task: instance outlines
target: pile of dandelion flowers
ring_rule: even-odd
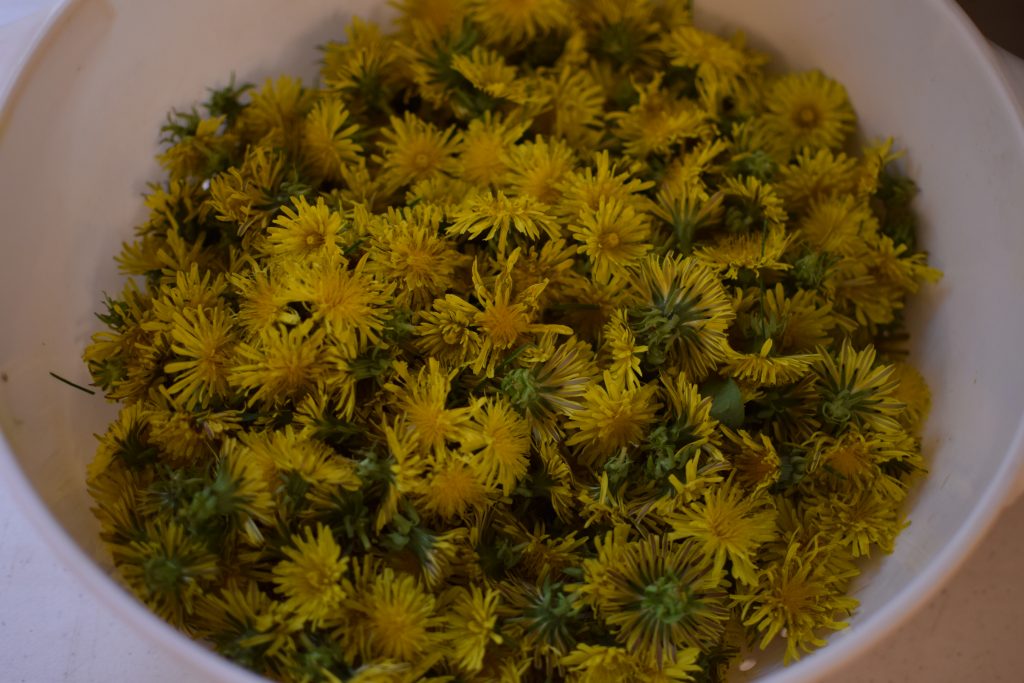
[[[694,28],[686,3],[399,0],[395,33],[361,19],[326,47],[318,86],[283,77],[257,89],[231,84],[165,126],[164,181],[145,199],[149,215],[118,262],[138,282],[109,298],[85,358],[97,387],[126,404],[101,439],[87,478],[105,540],[128,585],[165,618],[261,675],[281,680],[566,679],[583,682],[704,680],[723,676],[732,647],[789,632],[787,658],[818,645],[855,602],[846,595],[859,558],[890,549],[904,523],[900,508],[924,464],[918,432],[929,402],[923,380],[898,359],[904,300],[937,275],[914,244],[913,183],[899,175],[889,141],[855,151],[847,143],[856,119],[841,87],[820,74],[768,77],[741,35],[722,39]]]

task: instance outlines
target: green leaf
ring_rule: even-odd
[[[714,378],[703,383],[699,388],[700,394],[712,400],[711,416],[729,428],[736,429],[742,425],[745,416],[744,405],[739,387],[732,378]]]

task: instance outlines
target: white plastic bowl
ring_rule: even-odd
[[[101,292],[121,289],[111,256],[145,214],[140,198],[147,181],[156,179],[157,128],[170,107],[187,107],[233,73],[250,83],[283,72],[314,76],[317,56],[312,46],[340,37],[352,14],[386,22],[386,4],[362,0],[176,0],[82,0],[69,2],[53,18],[0,113],[0,308],[3,331],[0,342],[0,474],[23,509],[69,566],[124,619],[210,680],[234,683],[259,680],[167,627],[113,581],[84,485],[84,468],[95,448],[92,434],[103,430],[115,409],[49,378],[50,370],[85,384],[89,382],[79,354],[93,331]],[[1019,487],[1024,435],[1019,428],[1024,402],[1024,359],[1017,350],[1024,335],[1024,134],[1020,114],[995,65],[988,46],[951,0],[697,0],[698,23],[709,28],[746,31],[752,43],[789,68],[820,68],[847,85],[866,137],[893,135],[908,152],[904,166],[921,187],[922,242],[946,278],[928,289],[913,308],[914,359],[931,383],[935,402],[924,445],[933,474],[909,502],[911,525],[898,540],[895,553],[877,562],[857,585],[861,607],[848,630],[835,635],[832,644],[789,667],[758,667],[757,680],[791,683],[823,679],[885,637],[948,579]]]

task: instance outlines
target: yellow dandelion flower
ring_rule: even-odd
[[[615,310],[619,308],[630,307],[635,299],[635,292],[631,288],[631,274],[613,275],[606,282],[601,282],[592,277],[585,277],[577,273],[577,277],[572,277],[557,294],[552,296],[549,308],[558,314],[560,321],[573,329],[579,338],[595,342],[600,339],[602,329],[607,324]]]
[[[472,119],[462,137],[458,151],[459,175],[466,181],[477,186],[495,185],[502,181],[507,173],[517,166],[505,158],[509,151],[516,148],[516,142],[522,137],[528,126],[522,123],[514,123],[488,111],[482,117]]]
[[[474,418],[474,434],[468,445],[475,453],[475,457],[488,482],[497,485],[507,494],[511,494],[517,484],[526,474],[529,465],[530,445],[530,426],[506,401],[499,399],[489,399]]]
[[[642,262],[639,272],[632,280],[639,302],[630,310],[631,324],[638,340],[649,347],[644,358],[649,365],[658,366],[670,361],[679,364],[692,378],[701,379],[728,357],[729,349],[725,332],[735,315],[727,295],[718,278],[695,259],[668,255],[662,259],[650,255]]]
[[[759,350],[753,353],[732,353],[724,366],[724,371],[734,378],[759,385],[772,386],[796,382],[808,373],[810,365],[817,357],[813,354],[806,354],[782,356],[772,354],[773,339],[766,339]]]
[[[806,489],[812,497],[820,494],[826,500],[832,497],[848,497],[857,491],[866,490],[882,499],[888,507],[895,509],[906,496],[907,484],[899,479],[900,474],[914,472],[914,466],[903,469],[903,464],[909,464],[917,447],[914,438],[902,432],[879,434],[852,430],[836,438],[818,432],[801,445],[808,451],[807,472],[815,476],[806,478]],[[827,506],[819,509],[827,513]],[[897,476],[889,476],[891,471]]]
[[[843,319],[832,310],[832,306],[813,291],[799,290],[791,297],[787,297],[783,287],[780,283],[760,295],[760,309],[751,316],[750,324],[755,334],[763,338],[771,338],[776,341],[780,352],[796,353],[810,351],[827,344],[835,327],[844,325]]]
[[[583,399],[583,406],[565,426],[576,431],[566,442],[569,446],[580,445],[580,461],[590,466],[599,466],[608,457],[623,447],[638,443],[655,420],[659,404],[656,399],[657,387],[653,384],[628,389],[610,373],[605,371],[602,384],[595,384],[587,387]]]
[[[451,223],[447,229],[449,234],[457,235],[468,234],[471,239],[477,239],[486,232],[483,239],[491,242],[497,235],[497,250],[499,254],[506,254],[510,231],[514,229],[516,235],[522,235],[532,241],[538,240],[542,233],[553,239],[560,235],[561,227],[546,205],[527,196],[507,197],[500,189],[496,194],[489,191],[474,193],[457,207],[450,217]]]
[[[208,461],[211,452],[216,452],[218,443],[226,443],[229,436],[241,429],[241,412],[232,410],[216,411],[183,404],[180,399],[168,399],[165,404],[146,413],[146,418],[149,422],[148,440],[162,451],[162,459],[173,461],[176,466],[186,466]]]
[[[302,627],[301,621],[289,615],[280,602],[266,593],[253,581],[247,581],[241,584],[230,579],[217,595],[204,594],[197,605],[196,614],[200,624],[200,632],[210,639],[219,652],[227,656],[242,654],[251,658],[257,666],[269,667],[271,659],[289,647],[292,635]]]
[[[292,289],[293,300],[305,302],[311,311],[314,321],[322,322],[332,339],[347,358],[354,358],[372,345],[381,345],[381,334],[391,314],[389,306],[394,285],[382,283],[370,275],[367,267],[368,255],[364,255],[353,267],[349,267],[345,259],[337,256],[310,262],[295,270],[296,281]]]
[[[423,204],[435,205],[442,208],[447,212],[455,211],[467,197],[479,192],[480,188],[460,178],[439,174],[417,181],[411,185],[404,198],[407,206],[415,206]]]
[[[478,673],[483,667],[483,662],[488,646],[492,644],[500,644],[504,641],[498,633],[497,625],[501,599],[499,592],[489,589],[483,590],[473,583],[468,589],[458,587],[453,590],[454,596],[450,614],[445,619],[448,626],[447,635],[450,640],[451,653],[450,658],[460,670],[468,674]]]
[[[853,189],[856,181],[857,160],[840,153],[834,153],[828,149],[811,150],[805,148],[798,153],[791,163],[781,166],[776,181],[776,190],[789,210],[795,212],[804,212],[812,201],[832,196],[848,195]]]
[[[735,431],[722,427],[722,433],[724,437],[722,449],[726,459],[735,471],[736,481],[747,490],[754,491],[765,490],[777,483],[781,475],[781,460],[771,439],[765,434],[752,434],[742,429]]]
[[[771,85],[767,98],[763,123],[767,131],[786,143],[790,156],[806,148],[816,149],[821,148],[838,149],[853,130],[856,118],[844,87],[818,71],[783,75]]]
[[[621,273],[641,260],[649,250],[650,227],[645,215],[613,198],[602,199],[595,210],[584,209],[580,213],[576,223],[570,224],[569,228],[573,236],[580,244],[578,252],[586,255],[592,265],[594,276],[598,281],[606,281],[613,271]]]
[[[641,680],[637,675],[641,662],[637,657],[621,647],[593,646],[582,642],[572,652],[561,659],[560,663],[569,669],[570,679],[577,683],[630,683]]]
[[[317,175],[327,180],[337,181],[342,179],[342,169],[345,165],[358,163],[364,148],[353,139],[359,129],[358,124],[350,123],[350,116],[343,102],[337,97],[327,96],[318,100],[306,118],[303,131],[304,157]]]
[[[546,97],[547,103],[539,112],[535,128],[541,134],[564,140],[567,145],[576,151],[591,150],[599,143],[603,122],[606,96],[599,82],[585,69],[575,68],[567,65],[561,68],[552,76],[541,79],[537,86],[541,94]]]
[[[576,164],[575,153],[560,140],[538,136],[534,139],[510,146],[500,160],[506,171],[503,177],[510,194],[531,197],[547,205],[556,205],[562,196],[559,187]]]
[[[486,29],[484,33],[489,43],[517,46],[535,39],[545,34],[567,28],[572,16],[570,3],[566,0],[470,0],[470,17]]]
[[[722,202],[724,197],[720,191],[709,197],[703,188],[703,181],[689,184],[685,181],[673,182],[670,178],[666,178],[657,193],[651,213],[663,222],[670,232],[670,244],[678,253],[687,253],[691,251],[698,232],[722,224],[724,213]],[[663,230],[655,230],[655,235],[662,234]]]
[[[304,88],[299,79],[281,75],[275,80],[268,78],[261,89],[250,91],[250,104],[243,109],[237,125],[249,141],[294,151],[298,148],[302,133],[304,120],[315,100],[315,91]]]
[[[508,64],[501,53],[477,45],[467,54],[456,54],[451,61],[451,68],[463,76],[475,88],[496,99],[501,99],[516,103],[524,103],[528,97],[526,82],[520,79],[518,68]]]
[[[881,177],[889,164],[902,156],[902,152],[892,152],[894,142],[892,137],[863,148],[861,161],[856,171],[856,193],[859,198],[864,199],[876,194],[879,188]]]
[[[186,403],[204,407],[212,400],[224,397],[228,389],[230,368],[233,361],[232,351],[236,342],[228,315],[221,307],[211,309],[185,309],[174,317],[174,325],[171,331],[172,351],[180,358],[165,365],[165,371],[173,376],[174,382],[168,388],[168,392]]]
[[[639,211],[646,210],[648,203],[641,193],[653,187],[653,182],[641,180],[632,176],[640,174],[640,165],[613,162],[607,150],[594,155],[593,166],[588,165],[570,175],[565,183],[564,190],[563,214],[570,216],[578,215],[584,210],[598,211],[603,203],[616,199],[618,204]]]
[[[759,573],[757,585],[746,591],[733,596],[733,601],[741,607],[745,626],[752,627],[763,634],[760,643],[762,650],[785,629],[786,646],[784,658],[786,662],[799,658],[801,651],[806,652],[826,644],[816,633],[823,629],[839,630],[846,627],[846,623],[838,620],[838,615],[848,613],[858,605],[858,601],[845,595],[847,583],[858,572],[844,552],[833,547],[823,545],[816,539],[807,545],[793,538],[786,544],[783,556],[763,567]]]
[[[151,299],[151,319],[141,323],[144,328],[151,331],[170,331],[174,325],[174,316],[187,309],[216,309],[220,303],[220,298],[226,288],[226,279],[219,273],[215,278],[210,270],[201,270],[198,264],[192,262],[191,266],[175,271],[173,280],[165,282],[161,285],[157,296]]]
[[[108,426],[106,432],[99,439],[99,445],[95,455],[87,469],[87,475],[90,483],[115,465],[132,470],[139,470],[152,463],[160,456],[150,438],[151,428],[149,421],[149,411],[145,409],[142,403],[135,402],[121,406],[116,419]]]
[[[658,188],[658,194],[673,199],[685,199],[703,204],[714,205],[720,203],[720,194],[716,193],[712,194],[709,182],[710,177],[724,173],[726,169],[724,163],[726,153],[730,151],[730,145],[726,140],[718,139],[698,141],[693,148],[670,162],[665,169]],[[659,199],[659,203],[665,205],[664,199]],[[674,222],[666,218],[669,223]],[[709,223],[714,224],[717,220]]]
[[[362,611],[364,623],[361,636],[364,642],[365,656],[391,658],[405,661],[414,662],[427,653],[438,641],[441,618],[435,616],[435,597],[423,589],[414,577],[406,574],[396,574],[391,568],[383,568],[371,582],[367,594],[358,601],[358,609]]]
[[[514,518],[501,524],[501,532],[515,544],[520,553],[517,567],[520,567],[524,575],[537,578],[561,575],[564,570],[578,566],[580,562],[580,549],[589,542],[587,538],[578,538],[575,530],[564,536],[553,536],[547,532],[545,524],[537,522],[531,530]]]
[[[394,404],[404,417],[420,448],[441,452],[450,441],[457,443],[467,441],[471,434],[470,420],[474,411],[472,406],[448,407],[448,397],[451,387],[451,381],[456,373],[443,370],[437,360],[432,358],[414,375],[405,363],[399,362],[394,364],[395,380],[384,385],[384,389],[393,395]]]
[[[178,626],[184,626],[186,616],[194,613],[197,601],[207,589],[212,587],[219,573],[218,556],[212,554],[202,542],[192,537],[185,528],[176,522],[156,518],[145,525],[129,544],[112,546],[112,554],[121,576],[137,596],[162,618]]]
[[[898,386],[893,366],[876,364],[876,352],[872,345],[858,351],[847,341],[836,355],[822,349],[818,350],[819,359],[812,367],[817,378],[816,387],[821,398],[819,411],[824,423],[840,431],[848,426],[866,427],[883,432],[899,431],[897,417],[904,407],[893,395]]]
[[[246,332],[250,341],[259,335],[260,331],[278,324],[293,326],[300,322],[300,317],[291,305],[292,299],[289,292],[289,288],[282,280],[282,275],[276,271],[255,266],[245,273],[233,273],[229,275],[229,281],[239,300],[238,310],[234,319]]]
[[[567,244],[565,238],[552,239],[539,246],[531,245],[521,251],[512,269],[513,291],[521,292],[536,284],[546,282],[547,284],[537,297],[538,305],[542,310],[548,308],[550,302],[566,296],[569,289],[586,281],[582,275],[575,270],[577,250],[576,244]]]
[[[907,244],[896,244],[892,238],[882,234],[870,248],[872,262],[871,269],[883,287],[896,289],[906,293],[916,293],[922,283],[936,283],[942,278],[942,272],[927,265],[926,254],[919,252],[911,252]],[[891,297],[897,301],[901,301],[902,295]]]
[[[215,168],[218,161],[224,159],[230,152],[235,141],[232,136],[222,135],[221,130],[225,124],[226,116],[218,116],[209,118],[198,118],[193,131],[181,138],[156,158],[168,172],[172,182],[192,178],[201,178],[208,174],[211,168]]]
[[[699,83],[706,87],[711,83],[722,83],[727,93],[734,90],[737,82],[756,61],[733,43],[721,37],[699,29],[691,25],[680,25],[674,27],[672,31],[662,39],[659,46],[664,52],[672,66],[695,70]]]
[[[630,651],[658,666],[675,661],[679,652],[691,648],[704,648],[718,641],[724,629],[729,612],[721,582],[702,569],[703,555],[696,545],[688,542],[674,542],[663,536],[652,536],[645,540],[626,543],[615,563],[607,568],[608,591],[600,605],[600,612],[608,626],[613,629],[616,639]]]
[[[343,555],[341,548],[336,542],[329,528],[319,523],[315,531],[307,526],[304,535],[292,535],[290,546],[281,549],[286,558],[278,563],[273,570],[273,579],[278,592],[286,597],[282,607],[318,627],[343,605],[344,600],[354,591],[346,575],[350,558]]]
[[[878,223],[867,206],[859,202],[849,195],[813,201],[799,226],[800,235],[817,250],[852,256],[862,253],[864,242],[873,239],[878,231]]]
[[[275,257],[303,260],[312,257],[325,257],[338,252],[340,234],[343,228],[341,215],[328,207],[323,197],[318,197],[315,205],[311,205],[304,196],[292,197],[293,207],[281,206],[282,215],[278,216],[267,232],[266,239],[261,246],[264,252]]]
[[[290,425],[284,429],[267,432],[249,432],[239,438],[247,450],[237,456],[246,456],[260,471],[263,478],[274,491],[285,497],[298,496],[292,503],[299,503],[312,489],[339,488],[350,491],[358,489],[361,483],[354,462],[337,454],[331,447],[306,435],[294,431]]]
[[[526,657],[532,659],[535,668],[553,670],[557,661],[575,645],[580,627],[581,606],[575,593],[571,592],[565,584],[546,579],[538,583],[520,580],[504,581],[499,584],[504,602],[508,605],[511,617],[507,619],[505,631],[512,642],[518,641],[519,651]]]
[[[764,270],[781,271],[787,270],[792,266],[783,260],[784,255],[792,241],[792,236],[788,235],[781,228],[777,227],[768,230],[735,235],[723,235],[716,238],[711,242],[696,249],[693,255],[697,260],[719,273],[723,279],[736,279],[742,270],[757,271]]]
[[[402,118],[394,117],[390,118],[390,127],[381,129],[383,139],[379,144],[382,156],[373,158],[381,165],[381,173],[392,184],[399,187],[440,174],[457,172],[456,153],[458,149],[459,136],[453,127],[443,131],[407,111]]]
[[[588,34],[588,44],[596,65],[618,74],[616,80],[629,78],[621,74],[632,72],[646,75],[648,69],[663,62],[657,43],[657,36],[665,29],[656,18],[661,3],[647,2],[631,2],[627,0],[595,0],[577,6],[580,24]]]
[[[415,328],[416,339],[414,343],[421,352],[449,366],[460,367],[468,363],[479,355],[482,343],[478,332],[473,329],[473,322],[479,311],[472,305],[455,295],[449,294],[433,300],[432,311],[418,311],[418,322]]]
[[[692,674],[703,670],[696,662],[701,652],[698,648],[686,648],[677,651],[674,659],[656,666],[623,648],[581,643],[571,653],[560,660],[561,664],[568,668],[569,674],[568,680],[574,683],[681,683],[695,680]]]
[[[409,35],[415,35],[417,30],[425,27],[432,35],[438,35],[454,30],[461,25],[468,10],[468,0],[396,0],[395,5],[398,14],[397,21],[404,32]]]
[[[421,455],[420,437],[408,423],[402,415],[389,422],[382,417],[382,428],[387,448],[387,457],[379,460],[376,464],[378,480],[384,484],[385,488],[374,523],[374,529],[378,532],[395,519],[398,513],[398,507],[407,495],[414,493],[423,481],[427,463]]]
[[[685,373],[663,374],[659,378],[667,410],[661,423],[652,428],[641,450],[646,456],[645,471],[649,478],[660,483],[667,481],[672,484],[672,477],[685,476],[686,482],[697,481],[687,473],[690,467],[696,474],[697,462],[704,453],[714,462],[723,459],[719,448],[720,438],[717,433],[718,422],[711,417],[712,399],[700,395],[698,387],[689,380]]]
[[[904,492],[901,488],[899,497],[893,498],[870,487],[846,489],[838,494],[830,492],[811,497],[805,502],[807,519],[819,521],[819,531],[841,547],[846,548],[854,558],[870,557],[872,548],[876,548],[887,554],[893,553],[896,536],[908,525],[899,509],[904,497]]]
[[[481,345],[478,358],[472,364],[473,371],[488,377],[494,377],[495,368],[505,351],[516,346],[525,334],[549,333],[571,335],[572,329],[562,325],[539,324],[531,322],[537,310],[537,297],[544,288],[546,283],[540,283],[531,286],[513,298],[512,293],[512,271],[521,251],[516,249],[508,258],[502,272],[495,278],[492,289],[487,288],[479,272],[477,260],[473,266],[473,280],[476,297],[482,308],[475,316],[474,322],[481,333]]]
[[[416,491],[417,507],[427,514],[449,522],[484,510],[494,501],[493,488],[489,486],[479,464],[475,460],[463,454],[449,453],[437,457],[423,483]]]
[[[899,383],[893,393],[894,398],[903,404],[904,408],[898,418],[903,426],[913,433],[918,431],[926,420],[931,407],[931,394],[925,379],[918,370],[908,363],[904,362],[897,362],[893,364],[894,370],[894,379]]]
[[[547,496],[557,517],[564,522],[576,519],[575,513],[577,502],[575,495],[576,487],[572,470],[557,445],[551,442],[540,442],[536,449],[540,459],[543,470],[543,475],[547,477]]]
[[[669,537],[674,540],[692,538],[701,548],[704,556],[710,565],[713,578],[720,579],[725,576],[725,565],[729,562],[729,573],[739,581],[749,585],[756,585],[758,581],[754,559],[759,547],[776,536],[776,513],[767,496],[750,496],[730,479],[721,486],[706,492],[704,498],[681,510],[669,520],[673,530]]]
[[[647,350],[645,346],[638,345],[632,331],[628,325],[627,312],[619,308],[605,327],[604,332],[604,347],[607,351],[610,361],[608,369],[612,374],[616,381],[630,389],[639,387],[642,374],[641,367],[641,356]]]
[[[349,110],[358,115],[372,117],[382,112],[390,112],[389,101],[402,85],[407,70],[404,61],[403,45],[395,36],[383,34],[378,24],[353,17],[352,22],[346,29],[346,40],[342,42],[330,41],[323,48],[323,60],[320,73],[325,88],[342,96]]]
[[[556,346],[551,335],[542,341],[542,346],[550,346],[550,351],[529,366],[516,368],[508,372],[502,380],[501,391],[519,411],[527,417],[535,438],[543,442],[555,441],[561,436],[560,417],[575,415],[583,407],[582,398],[597,372],[593,351],[590,346],[574,337]]]
[[[438,232],[438,227],[431,221],[421,221],[411,214],[389,211],[386,219],[376,228],[371,228],[368,270],[385,282],[396,283],[394,301],[397,306],[408,306],[417,311],[428,306],[456,283],[456,269],[466,264],[469,259],[456,249],[454,244]]]
[[[709,138],[715,131],[709,114],[690,100],[675,98],[661,88],[662,77],[660,73],[648,83],[639,87],[639,101],[624,112],[617,112],[608,116],[608,120],[614,122],[616,136],[622,141],[625,153],[642,160],[652,154],[663,155],[668,154],[691,140]]]
[[[746,176],[742,178],[727,177],[722,187],[725,225],[731,232],[742,233],[754,230],[766,230],[779,229],[787,222],[787,215],[773,185],[764,183],[754,176]]]
[[[183,223],[188,223],[196,219],[201,214],[204,198],[201,183],[191,182],[183,180],[169,179],[165,184],[152,183],[148,185],[149,191],[144,196],[144,203],[149,212],[146,222],[138,228],[139,234],[161,234],[171,230],[181,231]]]
[[[281,405],[301,398],[315,387],[327,369],[326,351],[323,347],[325,336],[324,329],[313,329],[313,321],[309,320],[291,328],[278,325],[263,329],[251,343],[245,342],[238,344],[237,355],[240,361],[231,371],[229,377],[230,382],[248,394],[248,404],[263,403],[270,405]]]
[[[233,167],[210,178],[210,197],[207,208],[220,220],[235,224],[239,235],[251,240],[253,234],[259,234],[267,227],[277,210],[277,204],[274,199],[279,193],[281,185],[286,176],[284,155],[264,145],[253,145],[248,148],[241,167]]]

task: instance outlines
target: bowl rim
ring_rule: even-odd
[[[852,628],[831,634],[829,644],[793,663],[760,679],[764,683],[790,683],[816,681],[840,670],[902,625],[948,582],[996,522],[1004,510],[1024,489],[1024,410],[1015,433],[994,478],[985,487],[968,516],[927,565],[887,605],[857,621]],[[19,509],[60,561],[106,605],[149,641],[188,666],[224,683],[261,683],[266,679],[222,656],[183,634],[151,611],[79,547],[49,511],[21,467],[0,428],[0,480]],[[1024,158],[1024,104],[1017,99],[991,45],[955,0],[936,0],[922,5],[955,30],[989,82],[994,104],[1014,116],[1014,140],[1008,142]],[[14,77],[0,92],[0,137],[7,132],[6,119],[16,106],[31,72],[82,0],[56,0],[15,66]]]

